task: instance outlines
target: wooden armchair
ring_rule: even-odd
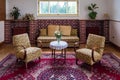
[[[42,52],[41,48],[33,47],[31,47],[30,41],[27,33],[23,33],[25,34],[14,35],[13,38],[13,45],[15,49],[16,53],[15,51],[16,58],[17,56],[17,61],[20,60],[24,61],[26,65],[26,69],[27,67],[27,63],[37,58],[41,59],[40,58]]]
[[[92,65],[97,62],[101,60],[102,57],[105,44],[105,37],[93,34],[89,34],[87,41],[87,43],[85,48],[77,49],[76,50],[76,45],[80,43],[79,42],[75,43],[75,45],[74,49],[76,53],[76,64],[79,64],[77,62],[79,59],[90,65]]]

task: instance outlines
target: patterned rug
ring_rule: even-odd
[[[4,59],[0,62],[0,80],[34,80],[120,80],[120,59],[111,54],[105,54],[102,59],[101,62],[102,63],[98,63],[93,66],[93,70],[91,71],[87,70],[86,65],[85,67],[81,67],[81,66],[83,62],[81,61],[79,61],[79,65],[76,65],[75,62],[75,58],[74,54],[68,54],[66,60],[65,60],[58,54],[57,53],[57,58],[54,63],[54,59],[50,57],[52,56],[49,54],[44,54],[43,56],[42,54],[41,60],[39,60],[37,59],[33,61],[28,63],[28,67],[26,70],[24,63],[20,61],[17,64],[16,61],[16,57],[13,55],[9,55]]]

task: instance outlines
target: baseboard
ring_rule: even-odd
[[[117,49],[120,50],[120,47],[115,44],[111,42],[110,43],[111,45]]]
[[[4,41],[0,42],[0,47],[2,47],[4,43]]]

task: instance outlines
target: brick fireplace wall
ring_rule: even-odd
[[[28,21],[24,21],[20,20],[16,21],[6,20],[5,23],[5,43],[10,43],[12,42],[12,38],[13,34],[12,33],[12,29],[15,27],[26,27],[28,30],[28,32],[31,43],[36,43],[37,36],[39,35],[39,29],[44,28],[48,28],[46,27],[50,24],[66,25],[70,25],[74,28],[77,28],[78,30],[78,35],[80,39],[81,44],[82,43],[85,43],[86,41],[87,36],[86,35],[86,29],[89,27],[99,27],[100,29],[99,31],[100,35],[104,36],[106,37],[106,41],[109,41],[109,21],[107,20],[86,20],[70,19],[51,19],[53,20],[49,19],[40,19],[38,20]]]

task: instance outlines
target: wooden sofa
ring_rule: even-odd
[[[54,33],[56,30],[60,30],[62,33],[62,35],[61,40],[66,41],[68,43],[68,47],[74,47],[74,43],[79,41],[78,33],[78,29],[73,29],[71,26],[67,25],[48,25],[47,29],[41,29],[39,30],[40,32],[39,36],[37,38],[37,44],[39,48],[41,44],[40,42],[42,42],[42,47],[49,47],[49,43],[52,41],[56,40],[56,38],[54,34]]]

